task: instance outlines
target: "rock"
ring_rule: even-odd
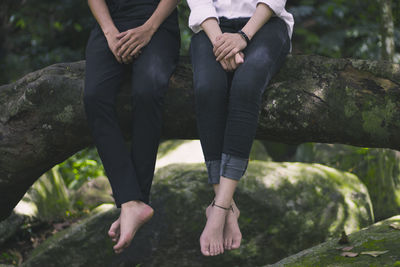
[[[53,267],[69,266],[67,267],[86,266],[109,266],[114,253],[112,249],[112,242],[106,237],[109,226],[113,219],[118,216],[118,211],[110,204],[104,204],[93,210],[91,216],[76,224],[64,230],[57,233],[46,240],[35,249],[33,251],[27,261],[22,264],[23,267],[35,267],[40,266]]]
[[[340,256],[341,250],[336,249],[344,246],[338,244],[339,238],[334,238],[317,246],[307,249],[269,266],[277,267],[282,266],[288,267],[293,266],[322,266],[326,267],[335,266],[345,267],[362,266],[400,266],[400,254],[399,250],[400,244],[400,230],[393,229],[389,225],[393,223],[400,224],[400,215],[399,215],[377,223],[357,232],[353,233],[348,236],[350,242],[347,246],[355,246],[350,250],[359,254],[357,257],[346,257]],[[368,251],[376,251],[387,252],[376,257],[369,255],[361,254]]]
[[[295,161],[308,162],[315,162],[336,168],[345,171],[349,171],[353,173],[367,186],[373,206],[375,218],[376,221],[382,220],[398,214],[400,214],[400,152],[394,150],[378,148],[366,148],[350,146],[351,145],[334,144],[306,143],[299,146],[296,153]]]
[[[164,167],[170,164],[177,163],[204,163],[204,158],[202,150],[200,140],[167,140],[160,144],[157,157],[156,168],[157,169]],[[261,141],[255,140],[253,143],[250,155],[250,160],[257,160],[270,161],[271,159]]]
[[[82,208],[87,208],[92,209],[97,206],[103,203],[114,203],[114,200],[112,196],[112,191],[107,177],[102,176],[92,179],[84,184],[78,189],[74,195],[74,203],[75,207]]]
[[[254,140],[251,150],[249,158],[250,158],[250,160],[270,161],[271,161],[271,158],[268,153],[265,147],[262,142],[258,140]]]
[[[116,208],[97,214],[77,225],[58,233],[45,244],[39,246],[24,266],[43,266],[43,262],[55,264],[46,266],[110,266],[135,266],[139,264],[144,266],[258,266],[275,262],[282,258],[327,240],[331,236],[339,235],[343,228],[348,232],[356,231],[372,223],[373,217],[368,193],[365,187],[354,175],[316,164],[290,163],[280,163],[253,161],[249,164],[248,172],[239,184],[235,198],[241,211],[239,222],[244,236],[241,249],[229,252],[215,258],[202,256],[199,249],[199,237],[205,225],[205,209],[213,198],[212,189],[207,183],[207,175],[204,164],[173,164],[159,170],[156,175],[152,190],[151,206],[155,209],[155,216],[138,231],[130,247],[121,255],[114,255],[106,233],[111,222],[119,216]]]
[[[8,218],[0,222],[0,246],[1,246],[18,231],[21,226],[24,222],[24,216],[17,214],[13,212]]]

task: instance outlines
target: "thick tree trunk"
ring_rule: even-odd
[[[265,93],[261,111],[257,138],[294,144],[311,141],[316,142],[343,143],[361,146],[400,149],[400,65],[382,62],[347,59],[332,59],[316,56],[294,56],[288,58],[286,64],[270,84]],[[12,84],[0,86],[0,220],[8,215],[30,186],[40,175],[76,152],[92,144],[84,113],[82,100],[84,80],[84,62],[56,64],[30,74]],[[163,138],[186,139],[197,138],[192,87],[192,75],[190,63],[186,58],[182,58],[180,65],[171,79],[169,91],[166,98],[164,128]],[[120,95],[117,103],[122,125],[128,137],[130,106],[129,85],[127,81]]]
[[[394,61],[395,52],[394,33],[394,26],[392,10],[392,0],[377,0],[380,7],[381,13],[381,23],[380,21],[381,29],[382,46],[381,49],[381,59],[390,61]]]

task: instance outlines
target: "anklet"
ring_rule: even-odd
[[[215,198],[212,203],[212,207],[216,206],[216,207],[226,210],[232,210],[230,211],[234,212],[233,207],[231,204],[229,208],[227,208],[223,207],[216,204],[215,203]]]

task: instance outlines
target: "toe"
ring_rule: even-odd
[[[111,237],[115,237],[119,231],[120,224],[118,219],[117,221],[114,222],[111,226],[108,232],[109,236]]]
[[[201,251],[204,256],[208,256],[212,255],[210,253],[210,244],[202,240],[200,240]]]
[[[127,243],[127,239],[122,237],[118,240],[118,243],[113,247],[116,252],[118,253],[122,251],[122,249],[126,247],[128,242]]]
[[[216,248],[215,244],[211,244],[210,247],[210,254],[211,256],[215,256],[216,254]]]
[[[240,247],[241,239],[237,238],[233,239],[232,245],[232,249],[236,249]]]
[[[231,250],[232,248],[232,238],[229,238],[227,241],[227,247],[226,245],[227,250]]]
[[[215,255],[219,255],[221,252],[220,253],[220,248],[218,244],[215,244]]]
[[[222,241],[221,244],[219,246],[220,254],[223,254],[224,253],[224,249]]]

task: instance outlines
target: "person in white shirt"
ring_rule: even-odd
[[[201,252],[206,256],[214,256],[239,247],[242,237],[238,223],[239,211],[233,199],[237,183],[246,171],[250,151],[257,127],[262,95],[272,76],[279,70],[291,48],[291,37],[294,23],[293,16],[285,10],[286,0],[187,0],[191,11],[188,24],[195,34],[193,35],[190,48],[193,68],[196,111],[198,129],[209,177],[209,183],[214,186],[215,198],[206,210],[207,222],[200,239]]]

